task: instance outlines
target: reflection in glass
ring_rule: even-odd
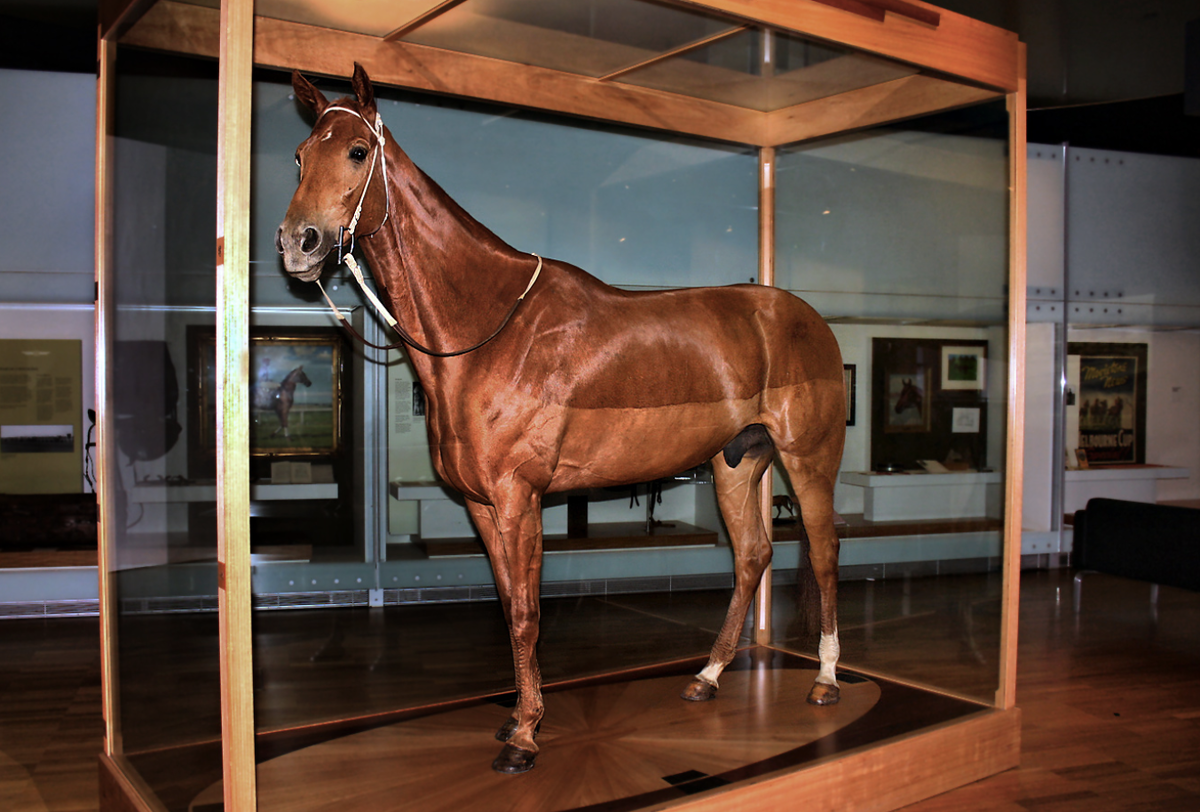
[[[620,75],[616,81],[688,95],[766,112],[904,77],[917,72],[913,68],[866,55],[853,53],[780,32],[747,29],[706,45]]]
[[[991,703],[998,679],[1007,376],[1008,185],[1007,116],[999,104],[976,109],[786,148],[779,155],[776,232],[778,283],[810,301],[832,324],[846,364],[856,367],[857,423],[849,428],[835,504],[841,518],[840,628],[845,667],[893,675]],[[795,651],[816,651],[814,588],[802,553],[794,576],[784,569],[776,576],[774,640]],[[776,540],[803,539],[803,532],[785,517],[775,525]]]
[[[189,469],[189,419],[187,405],[194,393],[186,341],[187,324],[199,320],[211,324],[215,289],[216,65],[209,63],[123,50],[118,61],[114,158],[114,246],[112,287],[115,293],[113,379],[116,457],[106,481],[114,494],[113,534],[116,566],[118,727],[124,755],[170,809],[185,810],[190,799],[175,789],[188,775],[219,773],[220,704],[217,645],[215,481],[195,479]]]
[[[676,6],[638,0],[593,0],[565,3],[554,0],[469,0],[431,20],[404,37],[405,41],[596,77],[604,75],[722,31],[737,29],[731,22]]]

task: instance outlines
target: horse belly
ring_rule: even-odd
[[[572,409],[568,412],[560,453],[549,488],[550,492],[589,487],[599,487],[648,481],[680,472],[709,460],[747,424],[754,421],[758,408],[757,397],[752,399],[636,408]]]

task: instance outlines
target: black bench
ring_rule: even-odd
[[[1088,501],[1086,509],[1075,513],[1072,562],[1078,570],[1100,572],[1170,586],[1200,591],[1200,509],[1093,497]]]

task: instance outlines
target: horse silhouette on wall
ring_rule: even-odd
[[[382,124],[367,73],[356,64],[352,81],[355,97],[330,102],[298,72],[292,75],[296,97],[317,115],[312,135],[298,147],[299,185],[275,240],[288,274],[304,281],[318,281],[331,254],[357,268],[347,246],[356,243],[369,264],[390,321],[409,345],[409,358],[426,395],[427,426],[433,463],[439,478],[460,491],[487,550],[511,637],[518,702],[496,737],[505,743],[492,768],[510,774],[531,769],[538,750],[535,738],[544,709],[537,656],[542,558],[542,498],[549,493],[650,481],[711,461],[716,494],[731,540],[736,572],[733,596],[706,666],[683,690],[685,700],[712,700],[722,671],[733,659],[749,605],[772,553],[760,506],[760,480],[776,455],[788,473],[810,542],[809,557],[821,593],[820,671],[806,699],[821,706],[836,702],[838,541],[833,524],[833,492],[844,444],[845,410],[842,358],[832,331],[811,307],[786,291],[755,285],[635,293],[613,288],[571,264],[519,252],[475,220],[409,159]]]

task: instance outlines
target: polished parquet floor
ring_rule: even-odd
[[[909,808],[926,812],[937,810],[1200,810],[1200,594],[1162,587],[1154,604],[1147,584],[1101,575],[1086,575],[1077,612],[1070,571],[1023,574],[1018,699],[1024,715],[1021,767]],[[96,620],[23,620],[0,623],[0,811],[97,810],[97,754],[100,748],[98,633]],[[879,611],[892,587],[843,584],[843,613],[858,648],[902,667],[907,657],[916,671],[946,667],[947,679],[971,686],[981,671],[973,666],[991,650],[989,624],[970,617],[988,612],[985,602],[963,602],[960,596],[988,589],[978,575],[939,580],[948,590],[944,606],[913,607],[928,642],[923,652],[920,634],[891,632],[898,620]],[[314,711],[312,685],[276,681],[297,670],[266,668],[262,687],[281,723],[315,713],[342,712],[337,703]],[[307,614],[320,626],[308,639],[326,639],[331,650],[314,649],[293,629],[274,633],[296,635],[295,651],[336,661],[355,645],[353,634],[341,633],[332,618],[348,610],[329,610],[318,613],[277,613],[286,626]],[[586,634],[573,634],[568,612],[549,611],[553,635],[580,641],[571,655],[586,659],[596,634],[621,635],[617,611],[600,607],[587,620]],[[189,662],[159,661],[144,678],[166,694],[204,693],[206,678],[188,672]],[[665,616],[684,633],[680,651],[709,644],[710,611],[684,604]],[[178,619],[145,618],[144,634],[163,637]],[[453,673],[408,674],[412,684],[442,682]],[[397,682],[369,686],[375,692],[401,690]],[[504,658],[504,636],[497,650],[482,651],[483,656]],[[467,691],[476,677],[473,669],[460,675]],[[467,612],[457,619],[464,629],[475,629]],[[721,598],[696,605],[722,610]],[[955,640],[956,656],[945,656],[947,640]],[[497,630],[484,623],[478,634],[489,637]],[[685,619],[703,631],[694,635]],[[271,647],[284,656],[289,646]]]

